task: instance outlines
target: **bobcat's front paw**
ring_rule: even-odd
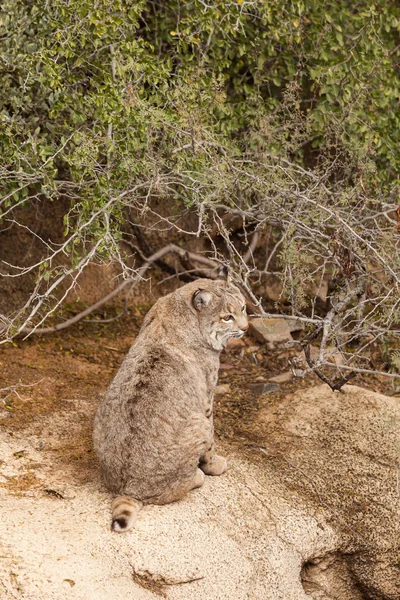
[[[214,455],[210,460],[199,465],[200,468],[206,475],[217,476],[222,474],[226,471],[228,467],[226,459],[221,456]]]

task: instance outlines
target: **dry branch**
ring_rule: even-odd
[[[145,275],[151,265],[157,264],[171,277],[191,278],[192,274],[213,277],[217,263],[229,262],[237,282],[246,293],[251,311],[265,317],[295,318],[305,323],[306,333],[317,330],[318,360],[309,359],[307,372],[314,371],[338,388],[356,372],[384,373],[369,358],[375,345],[385,343],[390,346],[399,336],[400,308],[400,237],[398,229],[396,194],[376,193],[364,177],[362,187],[357,177],[358,163],[349,166],[347,154],[333,158],[329,150],[315,169],[307,169],[283,156],[274,156],[264,147],[241,157],[232,152],[206,131],[178,131],[173,123],[163,122],[164,127],[180,137],[174,156],[189,148],[207,158],[207,169],[199,174],[188,164],[163,168],[156,154],[150,179],[126,185],[126,190],[110,191],[103,204],[96,204],[88,214],[71,221],[65,242],[58,246],[41,239],[48,255],[28,266],[10,265],[4,276],[14,278],[37,271],[37,282],[25,305],[14,316],[2,315],[5,342],[17,335],[60,331],[83,319],[120,293],[132,289]],[[115,290],[77,315],[52,327],[42,327],[43,323],[62,303],[89,262],[103,263],[107,261],[116,261],[121,266],[123,279]],[[214,259],[188,251],[172,243],[151,254],[144,234],[146,230],[156,235],[171,231],[188,239],[203,236]],[[271,274],[280,278],[281,292],[273,314],[267,310],[263,291]],[[57,267],[61,255],[72,257],[68,249],[71,244],[82,249],[79,261],[67,267]],[[129,216],[123,226],[123,240],[116,232],[112,218],[122,214]],[[79,197],[71,182],[60,182],[60,189],[72,199]],[[333,365],[328,352],[335,347],[343,358],[343,365]],[[175,268],[162,259],[169,252],[180,258]],[[156,208],[167,199],[174,199],[170,213]],[[131,266],[132,256],[143,262],[141,267]],[[67,280],[69,284],[62,296],[56,293]],[[38,233],[21,224],[24,229],[38,239]],[[123,244],[127,244],[133,252],[124,255]],[[186,218],[190,212],[196,214],[196,221]],[[336,375],[325,375],[328,370],[336,369]],[[318,297],[326,287],[325,299]]]
[[[130,291],[139,281],[143,280],[145,274],[152,265],[167,254],[173,253],[186,259],[206,265],[210,268],[215,269],[218,265],[216,262],[200,254],[190,252],[173,244],[169,244],[156,252],[146,259],[145,263],[137,270],[136,275],[132,278],[125,280],[111,292],[89,307],[64,322],[54,326],[41,328],[37,327],[30,328],[24,327],[18,331],[18,335],[27,334],[24,339],[33,333],[40,334],[52,333],[63,330],[80,321],[93,312],[98,309],[120,293],[126,288]]]

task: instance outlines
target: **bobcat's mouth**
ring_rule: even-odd
[[[230,335],[230,337],[235,338],[239,338],[239,339],[243,337],[245,333],[244,331],[239,331],[235,332],[232,332]]]

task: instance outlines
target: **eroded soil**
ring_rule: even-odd
[[[300,600],[308,590],[318,599],[321,589],[335,591],[329,596],[344,600],[355,599],[350,583],[341,595],[335,592],[338,580],[342,586],[342,555],[352,551],[349,568],[368,589],[374,589],[371,577],[390,592],[375,597],[392,598],[396,583],[395,521],[398,499],[396,490],[397,398],[371,398],[360,388],[351,388],[343,395],[325,388],[314,376],[282,382],[279,389],[260,396],[249,386],[289,370],[288,361],[300,351],[296,346],[271,351],[248,336],[244,345],[222,352],[219,382],[226,389],[215,397],[215,424],[217,444],[227,456],[231,468],[223,478],[208,478],[202,493],[194,493],[176,505],[151,508],[141,516],[133,532],[126,537],[114,535],[108,530],[110,495],[102,488],[92,446],[92,426],[96,407],[133,342],[149,306],[139,306],[110,324],[81,323],[59,334],[37,337],[0,347],[0,482],[4,519],[0,552],[0,592],[6,597],[60,600],[67,596],[79,600],[133,599],[148,600],[159,590],[176,600],[219,598],[230,584],[230,597],[257,598]],[[379,392],[391,390],[387,380],[358,378],[352,383]],[[110,318],[119,311],[111,307],[93,318]],[[332,565],[329,582],[325,582],[327,571],[317,565]],[[279,556],[275,564],[269,558]]]
[[[0,347],[0,388],[12,388],[2,392],[0,407],[0,428],[11,439],[33,436],[38,439],[37,446],[42,461],[33,461],[27,458],[23,448],[16,453],[20,467],[18,473],[11,474],[3,473],[0,485],[21,496],[33,490],[48,494],[54,493],[42,477],[37,477],[37,470],[45,465],[54,482],[56,473],[62,474],[60,481],[78,483],[98,478],[91,442],[93,417],[98,404],[134,340],[149,305],[132,309],[120,319],[110,324],[81,323],[61,333],[38,337],[33,336],[29,339]],[[295,391],[318,382],[316,377],[310,376],[280,384],[280,389],[259,397],[248,385],[288,370],[288,359],[299,352],[297,347],[270,351],[247,336],[246,346],[225,351],[221,356],[220,384],[229,384],[229,391],[215,398],[215,421],[216,437],[255,461],[263,460],[262,443],[274,427],[274,416],[282,405],[287,404]],[[387,382],[378,378],[363,381],[360,376],[354,383],[381,392],[390,387]],[[111,309],[93,318],[110,317],[115,309]]]

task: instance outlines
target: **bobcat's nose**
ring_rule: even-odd
[[[246,325],[242,326],[241,329],[242,331],[246,332],[248,330],[249,326],[247,323]]]

